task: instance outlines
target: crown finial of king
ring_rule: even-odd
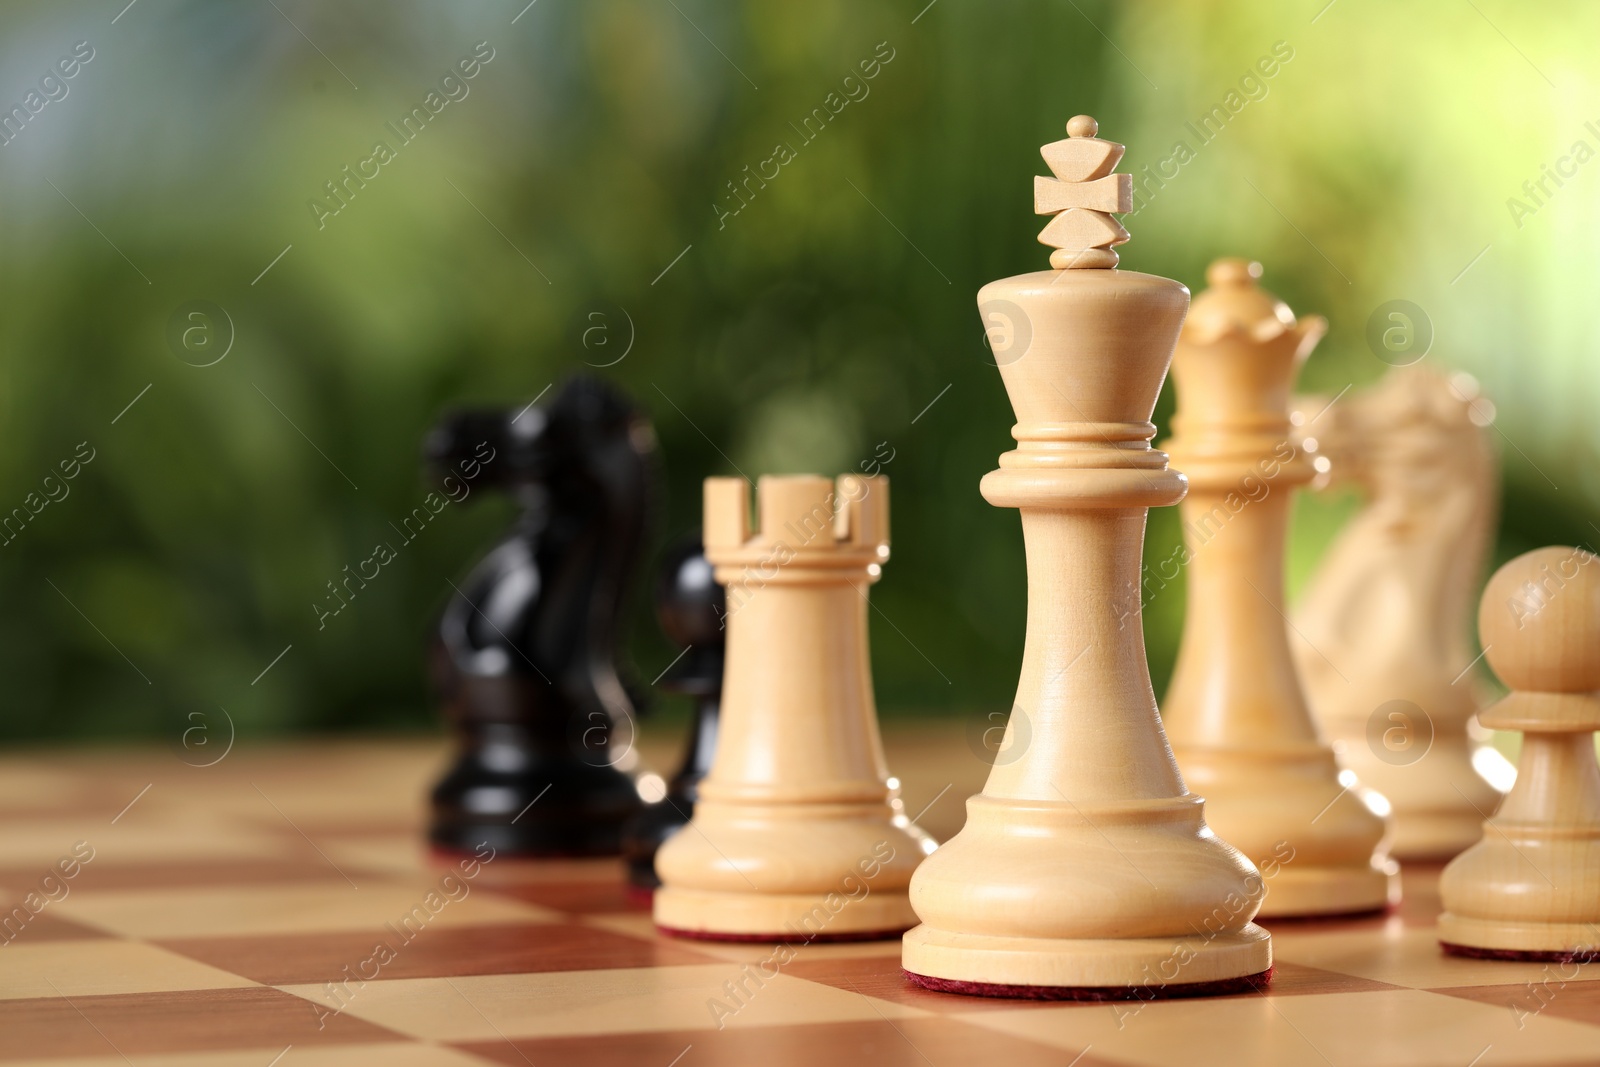
[[[1040,152],[1055,178],[1035,176],[1035,213],[1054,216],[1038,236],[1039,242],[1054,248],[1049,261],[1055,269],[1107,269],[1116,267],[1119,257],[1113,246],[1129,241],[1129,234],[1112,215],[1132,210],[1132,175],[1112,172],[1125,153],[1125,146],[1098,138],[1098,122],[1088,115],[1072,117],[1066,125],[1068,138],[1043,145]]]

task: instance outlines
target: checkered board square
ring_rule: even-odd
[[[423,797],[445,754],[433,743],[362,743],[239,750],[214,767],[191,767],[163,752],[32,755],[0,762],[0,1065],[71,1067],[341,1067],[345,1065],[784,1065],[1108,1064],[1197,1067],[1275,1064],[1439,1065],[1443,1067],[1600,1063],[1600,970],[1444,957],[1435,943],[1438,867],[1406,867],[1404,904],[1391,915],[1349,921],[1272,924],[1277,968],[1270,987],[1229,997],[1108,1004],[1035,1003],[941,995],[912,986],[900,973],[898,942],[804,945],[773,975],[773,946],[665,938],[624,890],[618,861],[518,861],[506,856],[434,857],[422,846]],[[888,730],[890,760],[929,831],[947,837],[962,820],[960,798],[980,788],[983,771],[955,732]]]

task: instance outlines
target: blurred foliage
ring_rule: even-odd
[[[895,553],[874,596],[872,655],[885,712],[1007,706],[1021,652],[1024,574],[1017,517],[983,503],[975,486],[1008,444],[1012,415],[984,344],[972,297],[986,280],[1045,266],[1028,189],[1039,146],[1081,111],[1129,146],[1127,170],[1155,163],[1279,41],[1294,55],[1131,220],[1124,265],[1197,283],[1214,255],[1247,253],[1268,263],[1267,283],[1299,311],[1327,313],[1334,329],[1305,371],[1305,387],[1332,393],[1384,370],[1362,340],[1368,314],[1397,296],[1427,308],[1437,333],[1432,359],[1471,370],[1498,401],[1508,461],[1503,555],[1543,542],[1587,540],[1599,490],[1594,459],[1596,165],[1516,227],[1504,202],[1588,133],[1593,62],[1576,47],[1600,13],[1576,7],[1269,4],[1259,0],[1208,5],[884,0],[783,5],[685,0],[309,4],[144,0],[118,14],[121,3],[8,4],[0,14],[0,107],[16,103],[81,40],[95,55],[0,153],[0,271],[3,275],[0,508],[18,506],[85,441],[95,457],[0,555],[0,659],[11,697],[8,736],[176,734],[190,713],[225,706],[244,732],[424,726],[434,718],[421,652],[445,595],[509,519],[508,504],[479,495],[451,507],[322,630],[310,605],[423,497],[417,448],[429,425],[454,404],[523,404],[568,374],[627,355],[605,370],[653,414],[669,480],[661,540],[696,525],[700,480],[711,473],[849,470],[892,451]],[[199,298],[223,307],[236,335],[225,359],[204,368],[179,359],[167,337],[175,311]],[[483,40],[494,56],[409,144],[388,131]],[[1291,569],[1300,581],[1351,503],[1310,499],[1298,506]],[[1157,692],[1164,688],[1183,615],[1181,582],[1156,597],[1145,617]],[[396,152],[331,218],[309,207],[382,139]],[[673,657],[641,602],[633,654],[646,681]],[[1166,556],[1181,534],[1171,510],[1151,516],[1149,554]],[[773,177],[733,190],[782,146],[792,154]]]

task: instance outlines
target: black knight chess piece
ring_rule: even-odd
[[[700,782],[709,771],[716,744],[723,674],[725,594],[705,556],[698,534],[678,543],[663,559],[656,586],[656,610],[660,628],[670,641],[684,650],[657,684],[663,689],[690,697],[695,701],[694,719],[682,763],[668,785],[664,798],[645,807],[629,821],[622,838],[630,885],[641,890],[653,890],[661,885],[654,869],[654,856],[662,843],[690,820]]]
[[[448,417],[430,436],[424,451],[434,470],[442,475],[476,459],[482,464],[477,483],[510,493],[522,509],[512,529],[456,588],[442,615],[435,650],[437,683],[461,749],[457,762],[432,792],[431,843],[440,849],[471,850],[486,842],[497,850],[520,855],[598,855],[618,853],[622,826],[641,807],[634,781],[616,765],[631,754],[636,698],[619,673],[616,650],[623,614],[653,513],[657,473],[653,429],[640,411],[619,391],[595,378],[573,378],[545,405],[507,411],[467,411]]]

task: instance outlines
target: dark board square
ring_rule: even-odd
[[[924,1067],[933,1064],[979,1063],[1023,1067],[1107,1067],[1109,1062],[1086,1053],[1074,1061],[1073,1054],[947,1017],[729,1028],[725,1030],[649,1032],[473,1043],[455,1046],[492,1062],[522,1067],[531,1062],[543,1067],[634,1067],[639,1064],[691,1067],[806,1067],[869,1064],[873,1067]]]
[[[1548,1016],[1600,1025],[1600,984],[1589,971],[1590,964],[1580,968],[1573,964],[1550,963],[1542,979],[1518,984],[1439,988],[1431,992],[1504,1008],[1522,1026],[1533,1017]],[[1597,1048],[1600,1048],[1600,1035],[1597,1035]]]
[[[252,980],[273,985],[395,979],[665,966],[715,962],[714,958],[671,942],[645,940],[579,924],[514,923],[424,929],[407,942],[390,930],[312,934],[199,938],[160,941],[162,947]],[[390,953],[374,952],[380,943],[389,946]]]
[[[149,1054],[194,1051],[285,1047],[309,1048],[321,1045],[408,1040],[391,1031],[346,1015],[322,1019],[313,1003],[275,989],[243,988],[94,996],[0,1000],[0,1060]]]

